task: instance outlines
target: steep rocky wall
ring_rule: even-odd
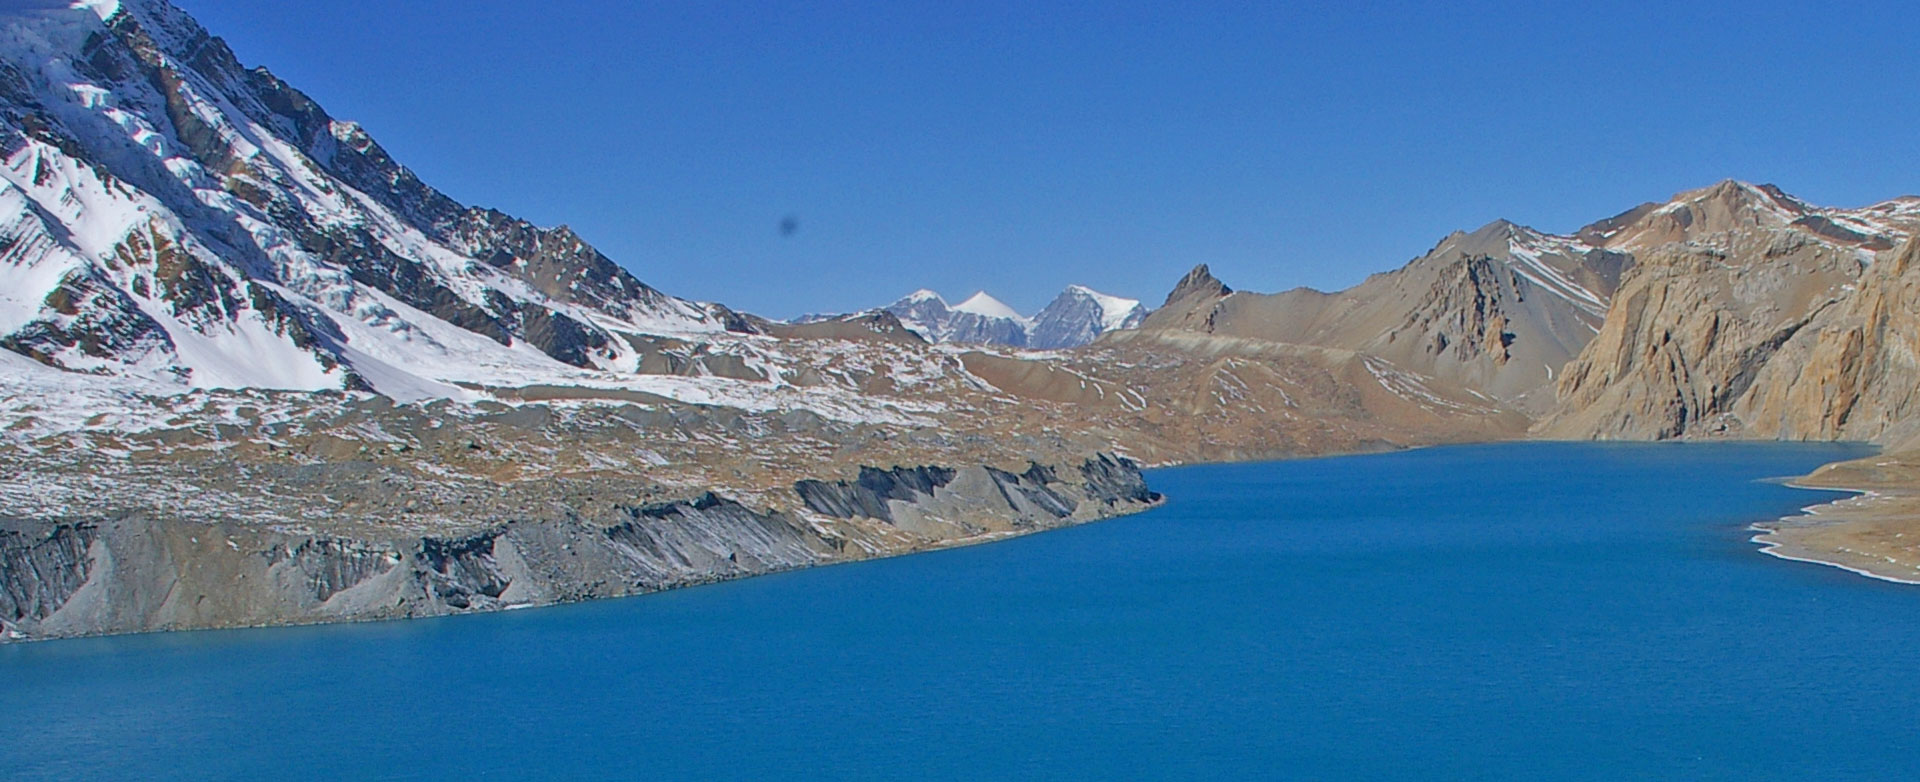
[[[18,640],[129,632],[420,617],[627,595],[824,563],[884,555],[1097,519],[1150,507],[1159,501],[1130,461],[1100,454],[1078,463],[1030,466],[1020,474],[988,466],[864,468],[852,479],[798,481],[785,508],[755,508],[711,491],[685,499],[580,507],[478,528],[402,532],[402,525],[344,535],[328,524],[329,534],[229,522],[148,515],[82,520],[12,520],[0,525],[0,638]]]
[[[884,470],[872,467],[862,467],[856,481],[838,481],[804,480],[796,482],[795,491],[811,511],[835,518],[867,517],[888,521],[895,519],[889,503],[898,501],[911,504],[922,498],[931,496],[939,489],[952,482],[956,474],[954,470],[937,467],[897,467]]]
[[[1100,454],[1063,470],[1061,466],[1031,463],[1020,473],[989,466],[973,466],[957,469],[933,467],[862,468],[856,480],[806,480],[795,483],[795,491],[809,511],[831,519],[872,519],[909,535],[941,540],[1012,531],[1025,531],[1108,516],[1157,503],[1161,497],[1147,489],[1133,461]]]
[[[1802,409],[1809,397],[1828,393],[1817,378],[1810,387],[1800,380],[1830,364],[1836,374],[1857,370],[1847,334],[1868,327],[1857,309],[1863,271],[1857,253],[1813,241],[1803,233],[1780,232],[1729,235],[1720,243],[1675,244],[1649,254],[1614,297],[1602,330],[1562,372],[1557,387],[1558,409],[1534,428],[1538,436],[1573,439],[1661,439],[1690,436],[1733,436],[1817,439],[1879,437],[1886,424],[1847,427],[1820,405]],[[1887,275],[1884,270],[1864,275],[1869,279]]]
[[[1920,243],[1910,241],[1899,252],[1871,267],[1843,303],[1793,336],[1778,354],[1757,373],[1753,390],[1735,411],[1755,433],[1767,436],[1821,439],[1896,440],[1920,434],[1920,362]]]
[[[0,622],[38,621],[50,615],[66,602],[88,579],[93,563],[88,550],[95,536],[95,528],[90,525],[62,525],[53,526],[42,534],[32,531],[0,530]]]

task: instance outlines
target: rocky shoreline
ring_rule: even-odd
[[[1761,544],[1765,553],[1785,559],[1829,565],[1869,577],[1899,583],[1920,584],[1920,489],[1920,440],[1910,440],[1871,456],[1829,464],[1791,483],[1802,488],[1854,492],[1851,496],[1805,509],[1805,513],[1755,525],[1754,542]]]
[[[1163,499],[1146,487],[1136,463],[1097,453],[1076,463],[1032,464],[1022,474],[982,465],[961,467],[863,468],[852,480],[796,481],[791,508],[756,508],[714,492],[663,502],[582,504],[535,516],[429,533],[369,530],[351,533],[142,514],[41,520],[0,520],[0,638],[19,641],[140,632],[381,620],[500,610],[632,595],[792,569],[975,543],[1108,518],[1156,507]]]

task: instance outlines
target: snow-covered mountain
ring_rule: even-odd
[[[1028,346],[1039,349],[1059,349],[1087,344],[1106,332],[1138,327],[1149,313],[1140,301],[1104,294],[1084,286],[1071,285],[1032,319],[1028,339]]]
[[[1029,320],[982,290],[958,305],[950,305],[936,292],[922,288],[883,308],[897,316],[906,327],[931,342],[982,343],[1026,347]]]
[[[753,330],[752,322],[722,307],[677,299],[643,284],[565,227],[545,229],[496,211],[462,205],[425,184],[390,157],[358,124],[339,120],[263,68],[244,68],[225,44],[165,0],[100,0],[75,4],[11,3],[0,7],[0,346],[55,368],[123,376],[177,388],[371,389],[405,398],[455,393],[454,383],[523,382],[575,370],[636,371],[644,357],[636,335],[690,335]]]
[[[1139,301],[1107,295],[1083,286],[1071,285],[1038,314],[1028,318],[982,290],[957,305],[950,305],[935,291],[920,289],[881,309],[896,315],[905,326],[932,342],[990,344],[1041,349],[1062,349],[1087,344],[1104,332],[1137,326],[1147,314]]]
[[[1001,344],[1023,347],[1026,343],[1026,332],[1032,323],[1007,305],[981,290],[951,309],[940,341]]]

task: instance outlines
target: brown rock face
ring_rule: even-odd
[[[1539,435],[1574,438],[1663,438],[1720,434],[1789,439],[1883,439],[1920,410],[1914,343],[1920,332],[1920,282],[1913,243],[1863,269],[1857,253],[1813,240],[1800,232],[1748,231],[1723,234],[1717,244],[1670,245],[1656,252],[1616,295],[1601,332],[1565,371],[1558,385],[1560,409],[1535,428]]]
[[[1920,415],[1920,362],[1915,344],[1920,341],[1920,242],[1909,242],[1892,256],[1866,271],[1846,300],[1814,322],[1781,355],[1789,360],[1771,362],[1758,376],[1754,393],[1740,412],[1760,432],[1782,437],[1822,439],[1883,439],[1912,435],[1914,419]]]
[[[1210,298],[1219,298],[1230,294],[1232,290],[1213,276],[1205,263],[1196,266],[1185,275],[1168,295],[1165,306],[1170,306],[1194,296],[1204,296]]]
[[[1455,232],[1400,270],[1375,275],[1351,289],[1331,294],[1304,288],[1272,294],[1199,295],[1201,289],[1184,279],[1164,307],[1147,318],[1141,329],[1200,332],[1220,336],[1358,351],[1384,359],[1399,367],[1483,392],[1503,401],[1523,404],[1530,394],[1550,403],[1551,394],[1533,394],[1547,385],[1558,367],[1573,357],[1598,328],[1608,296],[1633,258],[1498,220],[1472,232]]]
[[[1187,275],[1141,329],[1348,350],[1487,396],[1542,419],[1535,432],[1549,437],[1646,439],[1709,435],[1805,438],[1878,437],[1909,414],[1913,299],[1905,282],[1912,254],[1887,252],[1920,230],[1920,200],[1908,196],[1853,210],[1810,205],[1774,187],[1729,180],[1634,208],[1566,235],[1548,234],[1504,221],[1451,235],[1408,265],[1332,294],[1303,288],[1272,294],[1228,291],[1202,266]]]

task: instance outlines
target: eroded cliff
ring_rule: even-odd
[[[598,501],[558,503],[469,526],[433,524],[429,533],[401,524],[331,522],[311,528],[148,513],[95,518],[7,522],[0,532],[0,633],[13,640],[127,632],[401,618],[492,610],[627,595],[831,562],[881,556],[1078,523],[1143,509],[1158,502],[1131,462],[1102,454],[1064,464],[1031,464],[1019,473],[984,465],[860,468],[857,479],[801,480],[777,507],[754,507],[710,491],[670,502],[620,494],[616,484],[590,487]]]
[[[1601,332],[1566,369],[1558,385],[1559,409],[1534,429],[1546,437],[1653,439],[1707,435],[1767,438],[1880,440],[1908,431],[1916,412],[1916,385],[1920,380],[1914,345],[1919,326],[1915,245],[1910,242],[1868,264],[1857,255],[1789,232],[1727,236],[1725,245],[1671,245],[1650,255],[1614,299]]]

